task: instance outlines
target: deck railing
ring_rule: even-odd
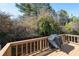
[[[61,35],[63,43],[74,43],[79,44],[79,35],[75,35],[67,34],[63,34]]]
[[[40,37],[42,38],[38,38],[26,40],[19,41],[8,43],[6,44],[0,52],[0,55],[3,56],[19,56],[24,55],[22,56],[27,55],[25,56],[29,55],[33,55],[43,51],[49,48],[49,44],[47,40],[47,37]]]
[[[45,50],[49,48],[49,44],[47,38],[48,37],[43,37],[39,38],[31,39],[19,41],[7,43],[0,52],[0,55],[3,56],[21,56],[34,55],[38,53],[40,53]],[[61,36],[63,43],[70,43],[68,42],[73,43],[79,43],[79,36],[77,35],[64,34],[62,34],[58,36]]]

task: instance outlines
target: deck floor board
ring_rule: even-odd
[[[47,55],[50,56],[79,56],[79,45],[78,44],[68,43],[70,44],[63,45],[61,50],[56,51],[58,50],[52,52],[49,54]]]

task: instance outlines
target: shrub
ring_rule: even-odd
[[[54,33],[54,34],[58,33],[58,29],[59,29],[58,23],[54,21],[52,17],[46,16],[48,17],[41,17],[38,24],[39,31],[39,35],[46,36]]]
[[[50,35],[52,30],[52,29],[48,21],[44,20],[46,21],[43,20],[39,25],[39,34],[42,35]]]
[[[65,24],[65,28],[67,33],[71,33],[72,31],[72,26],[73,22],[72,22]]]
[[[67,23],[65,26],[66,32],[70,34],[79,34],[79,22],[75,22],[74,21]]]

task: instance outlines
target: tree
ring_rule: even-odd
[[[76,17],[72,17],[71,19],[72,21],[66,24],[65,27],[67,33],[74,34],[79,34],[79,21]]]
[[[0,37],[2,48],[8,41],[9,43],[10,37],[9,38],[8,34],[11,30],[12,28],[12,24],[13,26],[11,19],[10,20],[10,15],[8,15],[8,14],[4,12],[0,12]]]
[[[0,32],[7,32],[11,30],[12,22],[9,15],[4,12],[0,12]]]
[[[16,7],[19,8],[19,11],[27,14],[28,15],[30,15],[32,10],[31,7],[32,6],[28,3],[26,4],[22,3],[20,4],[16,3]]]
[[[58,12],[60,23],[62,25],[66,25],[64,24],[68,23],[69,19],[69,15],[68,15],[67,11],[66,11],[62,9]]]
[[[74,22],[78,22],[79,20],[79,18],[75,16],[73,16],[69,19]]]
[[[31,3],[17,3],[16,6],[18,9],[26,15],[31,16],[31,15],[34,16],[32,15],[38,16],[39,14],[39,9],[43,8],[47,9],[51,9],[51,8],[50,4],[46,3],[33,3],[35,4]]]

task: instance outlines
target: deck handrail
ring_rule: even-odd
[[[25,42],[29,42],[30,41],[31,42],[37,40],[41,40],[39,39],[44,40],[42,39],[47,37],[39,37],[41,38],[36,38],[24,40],[12,42],[9,43],[11,44],[15,44],[20,43],[21,44]]]
[[[0,52],[0,55],[3,56],[9,56],[13,55],[13,56],[26,55],[33,55],[33,54],[38,52],[38,53],[49,48],[49,45],[47,39],[47,35],[46,37],[36,38],[25,40],[13,42],[8,43],[4,46]],[[14,50],[15,50],[15,51],[14,52]],[[33,50],[35,51],[32,51]],[[12,53],[12,51],[13,51],[13,52]],[[25,53],[25,54],[24,55],[24,53]]]

